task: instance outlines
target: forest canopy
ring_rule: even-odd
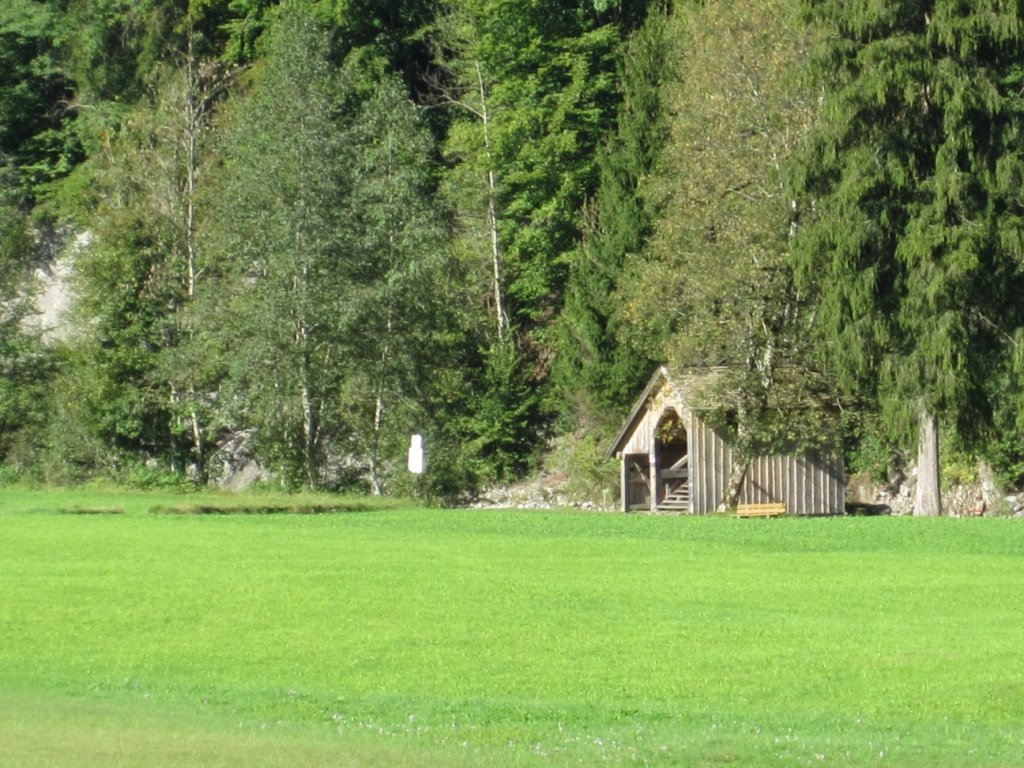
[[[933,463],[937,493],[940,456],[987,460],[1009,485],[1024,480],[1024,273],[1022,42],[1024,3],[629,0],[0,0],[0,453],[3,475],[64,483],[102,476],[127,483],[221,482],[243,458],[283,485],[456,498],[556,463],[594,493],[606,477],[602,451],[655,366],[728,368],[738,399],[723,422],[744,457],[785,444],[820,442],[821,412],[839,413],[849,468],[882,473],[902,462]],[[418,479],[404,469],[411,434],[424,435],[430,471]],[[73,297],[56,327],[48,304],[56,288]],[[773,405],[795,396],[814,403],[800,415]]]

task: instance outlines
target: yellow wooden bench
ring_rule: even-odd
[[[786,510],[785,503],[778,503],[746,504],[738,504],[736,511],[736,517],[740,518],[749,517],[772,517],[781,516],[786,514]]]

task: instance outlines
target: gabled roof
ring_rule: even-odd
[[[723,385],[728,368],[720,366],[684,369],[677,375],[671,373],[665,365],[661,365],[653,373],[648,383],[635,402],[627,418],[605,454],[610,458],[616,455],[628,441],[644,415],[645,406],[666,383],[686,401],[687,407],[706,411],[721,407],[726,407],[727,403],[721,398],[709,393],[709,386],[717,389]],[[696,392],[700,398],[700,403],[694,403],[692,397]]]
[[[620,430],[616,436],[606,454],[609,458],[615,456],[621,449],[635,429],[638,422],[642,417],[644,407],[651,397],[667,382],[671,383],[670,375],[667,368],[663,365],[656,369],[645,388],[639,396]]]

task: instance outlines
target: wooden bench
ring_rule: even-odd
[[[785,503],[763,503],[761,504],[738,504],[736,511],[736,517],[740,518],[751,517],[772,517],[781,516],[786,514]]]

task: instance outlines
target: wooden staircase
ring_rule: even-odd
[[[684,481],[674,484],[669,492],[660,502],[657,507],[659,512],[689,512],[689,483]]]
[[[666,491],[664,496],[657,505],[657,511],[662,512],[680,513],[689,511],[690,488],[689,483],[688,456],[684,456],[680,461],[665,470],[661,474],[662,479],[666,482]]]

